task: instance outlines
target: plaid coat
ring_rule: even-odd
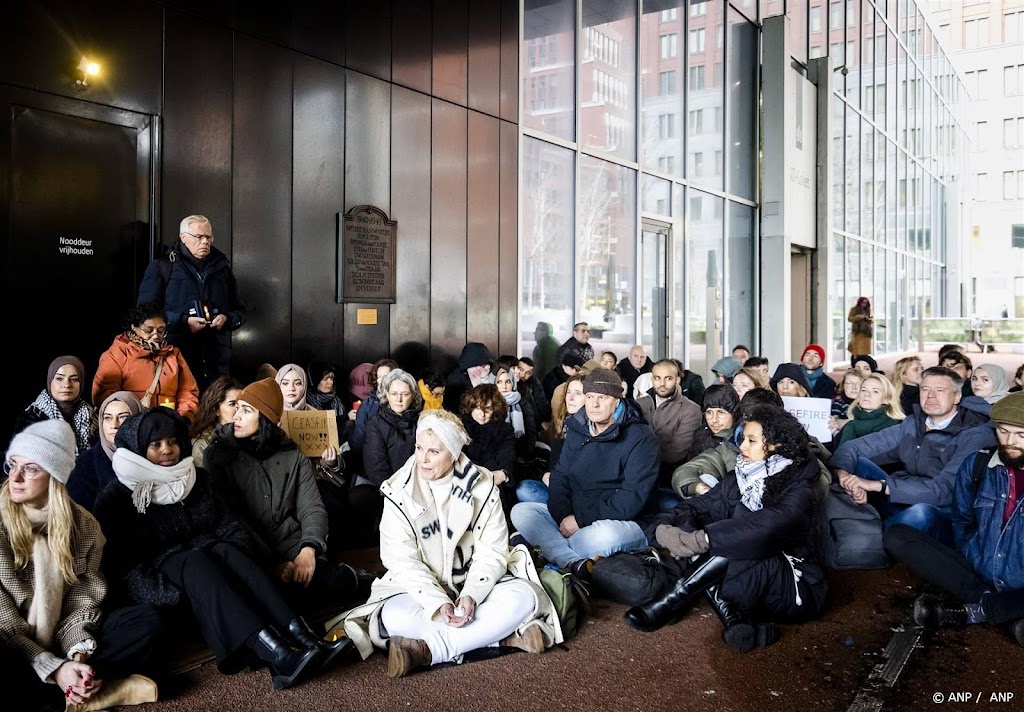
[[[94,634],[101,615],[101,603],[106,595],[107,585],[100,571],[100,562],[105,540],[99,525],[92,515],[79,505],[72,503],[74,526],[72,541],[73,569],[79,580],[65,591],[60,619],[54,633],[54,648],[60,657],[47,656],[47,674],[52,674],[62,662],[68,651],[78,644],[95,641]],[[0,623],[0,643],[18,651],[30,662],[43,653],[49,652],[29,636],[29,627],[26,619],[33,599],[35,576],[32,560],[20,571],[14,567],[14,556],[6,528],[0,525]]]

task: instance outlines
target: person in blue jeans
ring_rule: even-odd
[[[974,403],[961,403],[962,380],[958,374],[944,367],[933,367],[923,371],[920,389],[920,402],[902,423],[848,442],[839,447],[829,463],[836,471],[840,484],[856,504],[874,506],[888,527],[900,524],[922,531],[949,545],[953,543],[951,508],[956,474],[967,455],[996,444],[993,426],[986,413],[974,410]]]
[[[914,619],[920,625],[932,628],[985,623],[1008,627],[1017,643],[1024,646],[1024,505],[1024,400],[1024,393],[1013,393],[994,404],[991,411],[999,449],[981,451],[966,457],[957,475],[953,508],[954,547],[948,547],[919,531],[903,526],[890,527],[884,534],[885,549],[893,556],[927,581],[941,588],[949,597],[923,593],[914,603]]]
[[[562,453],[551,472],[548,503],[522,502],[512,508],[511,519],[521,536],[530,544],[539,547],[542,556],[559,567],[588,579],[593,559],[620,551],[644,547],[649,543],[637,519],[649,506],[656,487],[660,462],[658,440],[634,403],[622,399],[621,378],[613,371],[599,367],[584,379],[585,407],[570,418]]]

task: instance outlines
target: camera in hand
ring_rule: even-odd
[[[203,319],[209,327],[212,323],[213,319],[220,313],[208,300],[196,300],[191,303],[188,315],[190,317],[199,317]]]

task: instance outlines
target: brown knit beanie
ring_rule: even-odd
[[[994,404],[993,403],[990,413],[990,419],[995,422],[999,423],[1003,423],[1020,427],[1024,427],[1024,393],[1017,392],[1007,395]]]
[[[584,380],[583,385],[584,393],[596,393],[608,395],[617,398],[622,398],[623,394],[622,380],[614,371],[603,368],[597,368],[588,374]]]
[[[237,400],[247,402],[258,410],[274,424],[278,424],[281,420],[284,409],[283,395],[280,387],[274,378],[265,378],[246,386],[239,394]]]

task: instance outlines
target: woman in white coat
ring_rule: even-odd
[[[375,647],[389,649],[388,676],[399,678],[419,667],[448,662],[460,662],[466,652],[499,644],[537,653],[562,640],[561,629],[551,601],[540,584],[535,567],[525,547],[508,548],[508,533],[497,486],[488,470],[476,467],[461,451],[469,439],[458,417],[442,410],[425,411],[418,420],[415,456],[379,488],[386,501],[380,527],[380,557],[388,572],[373,583],[369,601],[328,622],[328,628],[341,625],[365,660]]]

